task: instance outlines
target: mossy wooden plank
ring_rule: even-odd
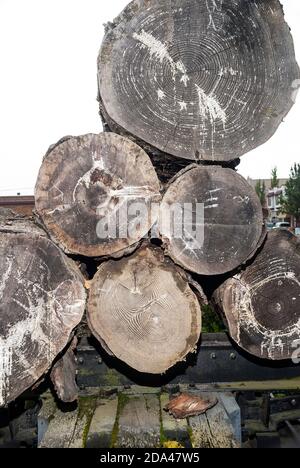
[[[106,448],[110,447],[112,434],[114,427],[117,415],[118,403],[118,398],[112,399],[103,399],[99,400],[99,401],[92,418],[87,439],[86,448]]]
[[[76,425],[77,420],[78,416],[78,410],[69,412],[63,412],[57,409],[53,418],[49,423],[49,425],[44,437],[39,446],[39,448],[68,448],[72,439]]]
[[[53,396],[50,391],[42,395],[42,406],[38,415],[38,446],[40,445],[47,431],[50,422],[54,417],[57,407]]]
[[[118,423],[119,423],[117,440],[116,446],[120,448],[154,448],[160,446],[160,409],[159,400],[157,395],[139,395],[141,396],[129,397],[120,413]]]
[[[82,418],[78,416],[74,430],[72,436],[68,445],[68,448],[74,448],[78,449],[80,448],[84,448],[85,442],[85,430],[89,422],[88,418],[85,414]]]
[[[202,415],[189,418],[190,432],[193,448],[238,448],[239,444],[235,438],[234,429],[223,405],[219,399],[219,403]],[[209,394],[209,398],[216,398],[217,394]],[[207,399],[207,393],[205,397]]]

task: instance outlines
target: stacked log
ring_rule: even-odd
[[[36,208],[37,213],[53,240],[67,253],[96,257],[115,254],[138,243],[149,231],[158,218],[159,207],[154,205],[160,201],[160,184],[150,159],[144,151],[131,141],[112,133],[104,133],[99,135],[90,134],[79,137],[67,137],[51,147],[43,161],[39,174],[35,192]],[[130,227],[121,222],[131,210],[131,205],[141,203],[144,209],[141,216],[133,212]]]
[[[252,2],[245,0],[184,0],[171,2],[167,0],[133,0],[107,29],[98,60],[98,76],[100,109],[104,120],[113,131],[129,136],[149,151],[160,155],[164,162],[166,154],[176,158],[198,161],[232,161],[267,141],[274,133],[293,104],[294,80],[299,79],[299,70],[296,63],[293,43],[289,28],[285,22],[281,4],[278,0]]]
[[[12,401],[28,388],[35,384],[50,368],[54,360],[64,349],[72,337],[72,332],[81,320],[85,309],[86,295],[83,283],[83,279],[76,264],[59,249],[33,221],[3,210],[0,214],[0,316],[1,323],[0,334],[0,407]]]
[[[298,238],[286,230],[278,230],[270,233],[262,251],[258,254],[253,263],[244,270],[225,282],[214,294],[214,301],[225,318],[231,336],[239,346],[253,355],[266,359],[277,360],[291,359],[293,354],[298,347],[300,335],[300,242]]]
[[[187,276],[182,270],[166,259],[161,249],[144,247],[128,259],[124,257],[121,261],[111,260],[101,265],[94,279],[91,287],[88,308],[88,322],[93,333],[109,353],[124,361],[131,367],[141,372],[146,373],[158,374],[163,373],[178,362],[183,361],[188,354],[196,349],[201,330],[201,307],[196,295],[189,286]],[[205,303],[204,292],[200,297]]]
[[[263,227],[263,216],[261,204],[255,192],[244,179],[233,170],[219,166],[201,166],[193,164],[189,166],[178,174],[166,191],[161,205],[160,230],[165,246],[166,252],[174,261],[188,270],[203,275],[216,275],[232,271],[252,257],[265,237],[265,231]],[[175,230],[174,222],[168,223],[168,214],[177,203],[182,208],[183,214],[180,226],[183,226],[183,231],[178,237],[174,236]],[[199,240],[191,241],[198,228]],[[186,211],[190,209],[191,211],[190,223]],[[198,213],[194,212],[198,209]]]
[[[291,35],[278,0],[249,2],[245,0],[133,0],[114,22],[108,25],[98,60],[99,102],[106,133],[64,138],[50,148],[42,163],[35,190],[36,212],[34,221],[0,210],[0,406],[6,405],[42,378],[48,371],[59,397],[65,401],[74,401],[77,393],[75,377],[76,327],[81,321],[86,307],[88,326],[105,351],[141,373],[161,374],[165,372],[197,349],[201,330],[201,313],[207,301],[205,292],[217,277],[220,285],[226,273],[226,280],[214,294],[213,301],[228,326],[229,333],[239,346],[255,356],[275,360],[290,358],[294,341],[300,339],[299,312],[299,242],[288,232],[274,232],[266,236],[261,205],[255,192],[235,170],[240,157],[269,139],[294,103],[295,83],[300,77]],[[84,271],[92,263],[96,274],[83,277],[78,266]]]

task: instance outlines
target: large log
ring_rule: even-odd
[[[105,256],[117,253],[132,246],[145,236],[157,219],[159,209],[154,203],[160,201],[160,184],[150,159],[144,151],[132,142],[118,135],[107,133],[96,135],[91,134],[78,137],[67,137],[50,149],[43,161],[39,174],[35,192],[36,210],[51,237],[65,252],[93,257]]]
[[[282,360],[290,358],[299,350],[300,336],[300,241],[287,230],[278,231],[270,232],[262,250],[258,255],[253,263],[242,272],[225,282],[214,294],[214,301],[224,316],[231,336],[241,348],[258,357],[274,360]]]
[[[223,168],[219,166],[201,166],[192,164],[178,174],[170,184],[165,194],[161,205],[160,222],[159,228],[167,254],[178,264],[191,271],[204,275],[217,275],[233,270],[253,256],[265,236],[265,231],[263,227],[263,217],[261,204],[255,192],[244,178],[231,169]]]
[[[144,246],[132,256],[118,261],[111,260],[101,265],[92,283],[88,305],[88,321],[91,331],[109,353],[114,355],[138,371],[153,374],[163,373],[179,361],[183,361],[187,354],[195,350],[201,331],[201,309],[200,302],[206,301],[203,292],[199,300],[189,286],[187,275],[169,260],[165,258],[161,249]]]
[[[55,358],[67,345],[72,331],[79,323],[85,310],[86,294],[83,285],[83,279],[75,263],[64,255],[33,222],[12,213],[1,210],[0,217],[0,376],[0,407],[9,403],[34,384],[49,370]]]
[[[279,0],[173,0],[133,0],[107,29],[98,60],[99,92],[100,110],[105,121],[112,130],[132,138],[151,151],[164,153],[192,160],[232,161],[265,142],[272,136],[292,106],[299,77],[299,69],[295,59],[293,41],[280,4]]]

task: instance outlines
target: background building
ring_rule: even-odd
[[[32,215],[32,212],[34,208],[34,197],[32,196],[0,196],[0,207],[8,208],[18,213],[25,215]]]
[[[271,185],[272,179],[260,179],[261,183],[265,185],[265,197],[264,208],[268,210],[268,214],[267,218],[270,223],[284,222],[286,221],[292,223],[291,216],[283,212],[282,213],[281,201],[280,203],[281,198],[285,193],[285,186],[288,180],[289,179],[279,179],[278,187],[272,189]],[[254,179],[248,178],[248,183],[255,189],[257,184],[259,181],[258,179]]]

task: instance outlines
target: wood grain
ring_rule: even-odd
[[[43,233],[38,234],[39,230],[29,222],[27,226],[27,232],[18,232],[21,223],[17,223],[16,234],[12,230],[12,225],[8,233],[0,227],[0,379],[0,406],[4,406],[15,399],[23,392],[34,384],[48,371],[57,355],[64,349],[68,342],[73,329],[77,326],[82,318],[85,308],[86,296],[83,284],[83,279],[75,263],[64,255]],[[22,227],[27,223],[23,218]]]
[[[153,152],[167,153],[180,158],[195,160],[231,161],[264,143],[272,136],[293,104],[293,97],[299,83],[295,82],[300,77],[289,27],[285,22],[281,5],[278,0],[173,0],[133,0],[107,29],[98,60],[99,91],[100,109],[104,120],[112,130],[131,137]]]
[[[187,354],[194,350],[198,341],[201,330],[201,308],[196,296],[190,287],[183,271],[177,267],[169,260],[165,259],[161,250],[148,247],[143,247],[130,257],[117,261],[112,260],[101,265],[91,285],[88,307],[88,323],[94,335],[104,346],[110,352],[133,368],[141,372],[155,374],[163,373],[178,362],[184,360]]]
[[[78,137],[69,137],[64,139],[50,149],[45,157],[40,170],[35,191],[36,211],[52,238],[65,252],[93,257],[107,256],[122,251],[135,244],[147,234],[158,217],[158,207],[153,209],[154,203],[160,201],[160,185],[150,159],[144,151],[132,142],[118,135],[107,133],[97,135],[91,134]],[[144,210],[140,216],[134,209],[138,202]]]
[[[300,241],[287,230],[277,230],[269,233],[263,248],[252,264],[239,274],[226,281],[214,294],[214,300],[218,308],[224,315],[232,338],[244,349],[250,353],[261,358],[273,360],[282,360],[292,358],[294,353],[298,356],[300,333]]]
[[[160,231],[167,254],[177,263],[190,271],[204,275],[217,275],[233,270],[253,256],[265,235],[263,228],[263,215],[260,202],[255,192],[243,177],[232,170],[218,166],[201,166],[192,164],[178,174],[170,184],[163,198],[160,213]],[[173,215],[172,208],[176,202],[182,211],[178,222],[178,217]],[[191,216],[186,218],[187,210],[192,211]],[[198,217],[196,217],[197,203],[199,206]],[[199,233],[199,240],[195,236],[197,229]]]

